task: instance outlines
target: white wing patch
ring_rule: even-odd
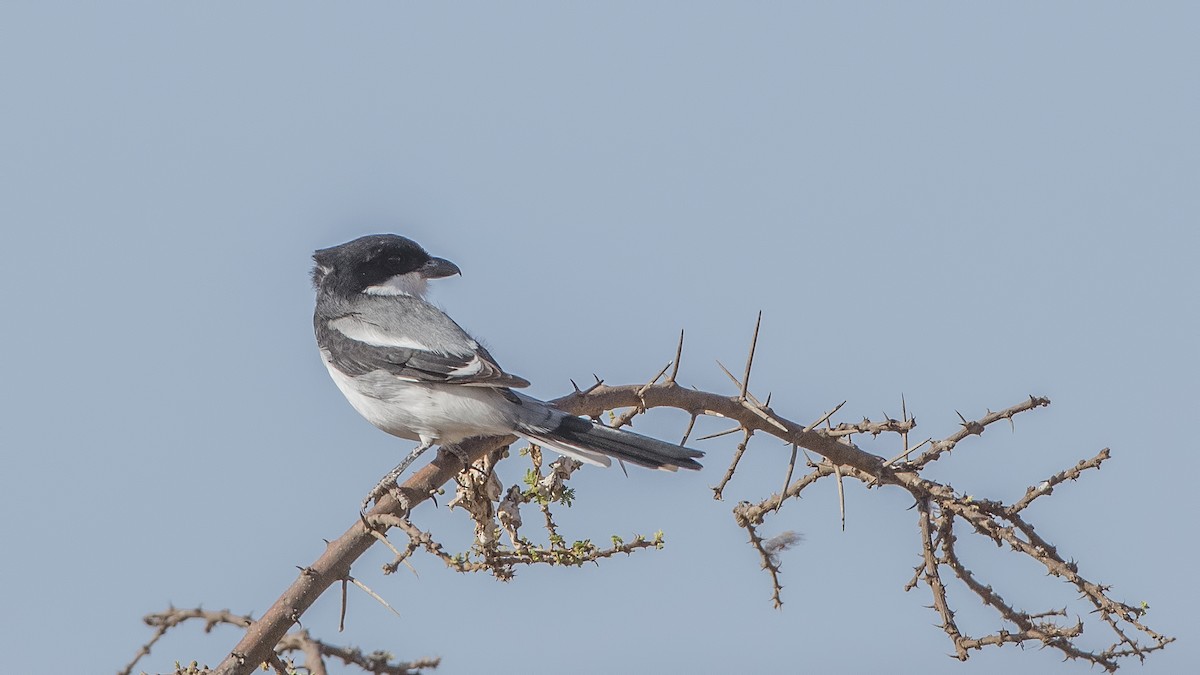
[[[432,348],[412,338],[387,332],[373,324],[365,322],[355,317],[346,316],[329,321],[329,327],[356,341],[369,345],[379,347],[392,347],[434,352]]]
[[[483,370],[485,365],[479,355],[475,355],[468,363],[447,373],[448,378],[465,377],[478,374]]]

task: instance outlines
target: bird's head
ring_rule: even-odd
[[[462,273],[457,265],[445,259],[431,256],[416,242],[397,235],[381,234],[365,236],[337,246],[318,250],[313,255],[314,264],[312,279],[315,288],[344,296],[362,293],[373,295],[406,295],[424,297],[428,280]]]

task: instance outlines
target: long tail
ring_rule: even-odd
[[[575,416],[564,415],[555,428],[548,430],[525,427],[519,430],[520,435],[533,442],[584,462],[607,467],[611,464],[610,457],[646,467],[673,471],[679,468],[698,470],[703,467],[694,458],[702,457],[705,453],[628,431],[609,428]]]

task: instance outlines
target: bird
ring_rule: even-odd
[[[356,411],[377,428],[399,438],[419,442],[407,458],[382,480],[364,502],[364,506],[391,488],[408,465],[433,444],[452,444],[473,436],[514,435],[587,464],[609,467],[613,458],[649,468],[673,471],[680,468],[699,471],[702,452],[569,414],[544,401],[513,390],[530,386],[530,381],[504,371],[487,349],[449,316],[425,299],[429,281],[462,274],[458,266],[446,259],[432,256],[413,240],[394,234],[375,234],[313,252],[312,282],[317,294],[313,319],[319,353],[334,383]]]

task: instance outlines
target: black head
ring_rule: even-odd
[[[315,251],[313,258],[315,263],[312,273],[313,285],[319,290],[347,296],[363,292],[382,295],[406,294],[419,296],[423,295],[426,280],[459,274],[460,270],[455,264],[447,260],[430,256],[418,243],[404,237],[388,234],[365,236],[340,245]]]

